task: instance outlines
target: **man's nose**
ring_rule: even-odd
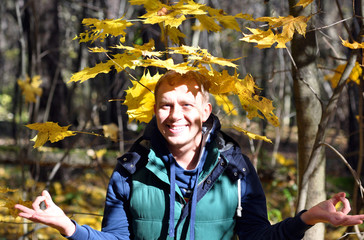
[[[174,119],[174,120],[182,118],[183,114],[182,108],[179,106],[173,106],[171,109],[170,114],[170,118]]]

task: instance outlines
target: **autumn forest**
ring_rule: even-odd
[[[190,70],[197,71],[209,81],[213,113],[221,119],[223,129],[238,142],[257,170],[266,194],[269,220],[273,224],[313,206],[338,192],[345,192],[352,206],[351,214],[364,213],[364,176],[363,79],[364,57],[364,0],[228,0],[224,1],[212,0],[63,0],[0,0],[0,239],[60,239],[61,235],[55,230],[43,225],[29,222],[18,217],[14,207],[17,202],[28,206],[45,189],[49,190],[54,200],[68,216],[100,230],[107,184],[118,157],[128,150],[133,142],[141,136],[146,125],[153,118],[154,88],[159,78],[169,69],[183,74]],[[317,224],[306,233],[305,240],[364,239],[364,225],[352,227],[335,227],[325,224]]]

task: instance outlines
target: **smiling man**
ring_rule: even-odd
[[[252,239],[289,240],[301,239],[308,228],[319,222],[326,222],[336,225],[353,225],[362,223],[364,215],[347,215],[350,210],[350,205],[344,193],[338,193],[330,199],[272,226],[268,221],[265,195],[256,172],[249,160],[241,151],[238,144],[220,130],[220,123],[217,117],[211,113],[208,92],[208,83],[200,73],[191,71],[185,74],[170,71],[163,76],[156,85],[155,94],[155,116],[146,128],[142,137],[135,142],[131,149],[120,158],[111,177],[106,197],[102,231],[95,230],[86,225],[81,226],[67,217],[61,209],[54,204],[48,192],[44,191],[33,203],[33,209],[18,205],[14,206],[20,210],[19,216],[54,227],[67,238],[77,240],[100,239],[231,239],[237,235],[240,239],[248,240]],[[335,205],[341,201],[344,207],[340,210],[336,210]],[[40,209],[40,202],[45,202],[46,209]]]

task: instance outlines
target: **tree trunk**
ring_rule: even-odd
[[[316,36],[314,31],[306,33],[306,37],[296,35],[292,41],[292,55],[294,62],[292,69],[294,94],[295,105],[297,114],[298,140],[298,175],[299,183],[302,184],[303,175],[308,166],[319,125],[322,113],[322,107],[319,99],[320,95],[320,91],[318,71],[316,62],[317,56]],[[325,189],[325,158],[322,150],[319,156],[319,163],[309,180],[307,190],[308,191],[299,193],[304,200],[304,204],[298,207],[298,210],[307,209],[321,201],[326,200]],[[324,239],[324,224],[317,224],[307,232],[304,239],[311,240],[317,240]],[[299,1],[289,0],[291,15],[296,16],[303,15],[307,16],[311,14],[306,12],[299,7],[292,7]]]

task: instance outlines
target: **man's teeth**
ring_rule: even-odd
[[[175,126],[173,127],[169,127],[173,130],[180,130],[186,127],[184,126]]]

